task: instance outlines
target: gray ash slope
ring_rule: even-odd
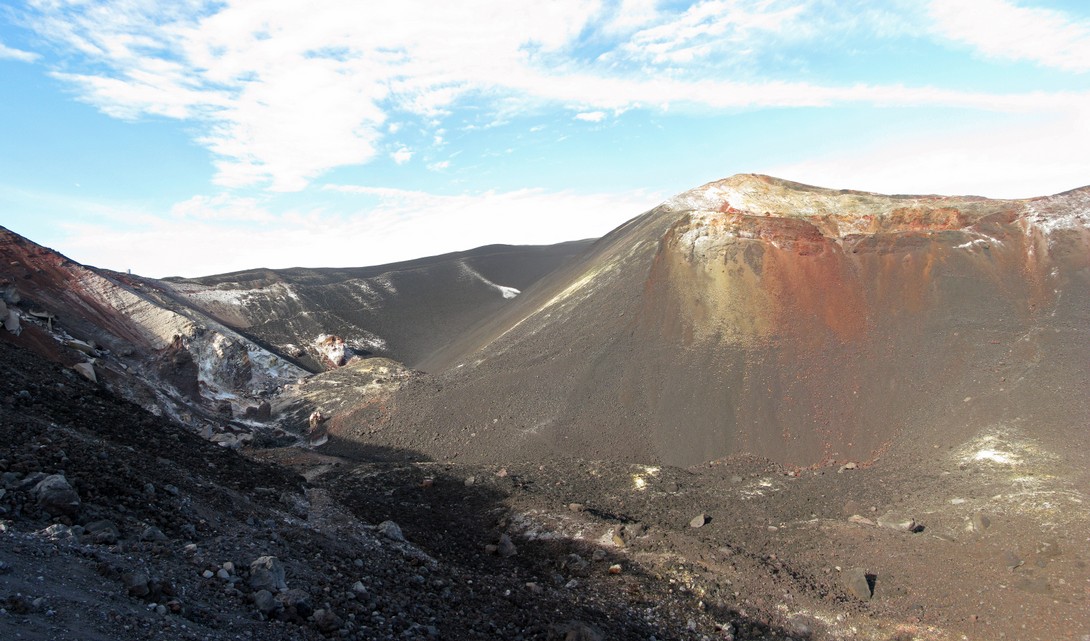
[[[922,443],[960,444],[982,434],[1011,429],[1029,431],[1058,452],[1068,443],[1086,443],[1090,392],[1085,366],[1090,357],[1090,189],[1019,201],[931,196],[893,196],[822,189],[762,176],[742,175],[692,190],[637,218],[598,241],[586,254],[545,278],[511,304],[421,365],[434,374],[401,386],[382,422],[345,415],[343,425],[370,428],[349,438],[421,451],[434,458],[476,461],[533,460],[559,455],[688,465],[745,452],[800,466],[874,460],[888,453],[918,454]]]
[[[349,348],[362,355],[385,356],[414,367],[475,324],[499,312],[516,294],[579,254],[591,243],[588,239],[547,246],[494,245],[417,260],[362,268],[262,269],[189,279],[171,278],[162,281],[178,299],[281,353],[296,354],[299,361],[316,372],[324,368],[323,360],[312,347],[320,335],[334,335],[344,339]]]

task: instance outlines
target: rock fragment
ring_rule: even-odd
[[[331,610],[327,609],[319,609],[314,611],[314,621],[317,628],[324,633],[331,633],[336,631],[343,626],[344,621]]]
[[[87,524],[85,527],[85,532],[91,539],[93,543],[105,545],[112,545],[118,542],[120,534],[113,522],[106,520],[99,520]]]
[[[501,534],[497,546],[497,554],[503,558],[508,558],[517,554],[517,549],[507,534]]]
[[[604,637],[600,631],[586,623],[573,620],[560,625],[554,626],[555,636],[564,641],[603,641]]]
[[[862,568],[851,568],[843,572],[842,577],[842,581],[845,588],[848,592],[857,598],[864,601],[869,601],[873,595],[872,587],[867,573]]]
[[[974,512],[971,517],[970,522],[972,531],[977,532],[982,532],[991,526],[991,519],[986,515],[979,512]]]
[[[251,563],[249,583],[251,588],[256,591],[265,590],[272,592],[287,590],[283,565],[275,556],[263,556],[256,559]]]
[[[692,518],[689,523],[690,528],[699,528],[703,526],[708,523],[710,519],[706,513],[700,513]]]
[[[167,540],[166,535],[158,528],[154,526],[148,526],[140,535],[140,540],[146,542],[161,542]]]
[[[889,529],[900,531],[914,532],[917,531],[918,525],[914,519],[891,512],[886,513],[877,519],[877,524],[882,527]]]
[[[149,577],[144,572],[135,572],[122,575],[122,581],[128,594],[133,597],[142,598],[146,596],[150,593],[149,582]]]
[[[89,362],[81,362],[72,366],[72,369],[91,382],[97,383],[97,376],[93,364]]]
[[[406,540],[398,524],[390,520],[388,520],[381,523],[377,526],[377,531],[388,539],[399,542],[405,542]]]
[[[283,607],[282,605],[269,590],[262,589],[256,592],[253,597],[255,608],[262,613],[268,615]]]

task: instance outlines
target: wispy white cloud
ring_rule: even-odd
[[[637,30],[620,49],[627,57],[646,58],[656,63],[689,63],[730,46],[738,53],[744,53],[753,39],[769,34],[778,34],[790,29],[800,29],[806,24],[799,19],[806,12],[808,3],[796,2],[741,2],[734,0],[695,3],[682,13]]]
[[[1075,72],[1090,72],[1090,21],[1078,18],[1057,10],[1022,6],[1006,0],[932,0],[928,7],[937,33],[952,40],[969,45],[987,57],[1006,60],[1026,60],[1045,66]]]
[[[574,118],[581,121],[597,123],[605,119],[606,113],[602,111],[591,111],[589,112],[582,112],[575,114]]]
[[[584,193],[527,189],[450,195],[354,185],[324,185],[325,190],[360,199],[357,213],[343,214],[321,209],[302,209],[274,214],[259,201],[221,196],[196,196],[175,206],[173,217],[134,216],[123,228],[104,222],[82,222],[63,225],[64,235],[50,241],[80,262],[152,276],[182,275],[193,276],[260,267],[316,266],[327,267],[372,265],[411,259],[495,243],[518,244],[543,244],[602,235],[628,219],[658,204],[667,194],[644,192],[620,193]],[[222,225],[223,220],[247,221],[251,224]],[[277,254],[270,254],[269,247],[281,248]]]
[[[413,151],[405,146],[399,148],[390,154],[391,157],[397,165],[402,165],[409,162],[413,156]]]
[[[10,47],[0,41],[0,60],[12,60],[29,63],[34,62],[39,59],[39,54]]]
[[[250,197],[241,197],[230,194],[219,194],[214,196],[196,195],[184,201],[175,204],[171,209],[171,214],[178,219],[221,222],[226,223],[265,223],[277,220],[258,199]]]
[[[365,163],[393,148],[396,162],[408,162],[409,145],[423,155],[418,128],[404,123],[423,122],[433,146],[447,144],[442,132],[448,115],[467,100],[484,104],[481,122],[501,123],[544,106],[563,107],[585,120],[636,108],[663,110],[687,105],[703,110],[733,110],[772,107],[827,107],[848,104],[880,106],[946,106],[994,111],[1055,110],[1088,98],[1085,94],[975,92],[943,87],[861,83],[829,84],[760,78],[722,62],[744,60],[750,52],[780,41],[815,42],[837,29],[887,28],[914,3],[894,2],[886,13],[859,1],[799,0],[701,0],[679,9],[644,0],[605,3],[576,0],[526,4],[495,0],[477,0],[473,6],[424,0],[377,2],[269,0],[262,2],[195,0],[165,5],[151,0],[105,3],[92,0],[32,0],[30,22],[45,37],[80,54],[55,74],[104,112],[121,119],[155,115],[198,123],[196,140],[213,153],[217,184],[230,188],[260,186],[276,191],[299,191],[331,168]],[[1080,26],[1065,23],[1056,54],[1019,54],[1076,66]],[[588,33],[601,34],[604,52],[590,60],[576,53]],[[1027,22],[1043,25],[1041,13],[1029,11]],[[956,9],[940,24],[960,25]],[[1000,0],[971,0],[1008,7]]]

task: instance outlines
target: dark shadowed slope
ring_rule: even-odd
[[[1090,315],[1090,188],[1044,198],[1014,201],[928,196],[892,196],[820,189],[761,176],[742,175],[690,191],[637,218],[597,242],[584,257],[549,276],[501,312],[422,364],[444,374],[401,387],[388,422],[367,431],[370,441],[412,447],[436,456],[475,460],[529,459],[554,454],[691,464],[744,451],[798,465],[874,459],[895,446],[902,452],[1022,430],[1056,443],[1086,438]]]
[[[416,367],[439,347],[458,339],[466,329],[499,311],[540,278],[581,253],[592,241],[577,241],[548,246],[517,246],[497,245],[394,264],[360,268],[256,270],[191,279],[169,279],[165,282],[176,298],[220,320],[227,325],[296,358],[312,369],[320,369],[341,358],[340,345],[331,348],[328,336],[338,336],[351,353],[386,356]]]

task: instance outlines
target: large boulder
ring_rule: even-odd
[[[55,474],[46,477],[36,484],[33,490],[33,494],[42,509],[53,516],[75,516],[79,511],[81,502],[78,494],[62,474]]]

